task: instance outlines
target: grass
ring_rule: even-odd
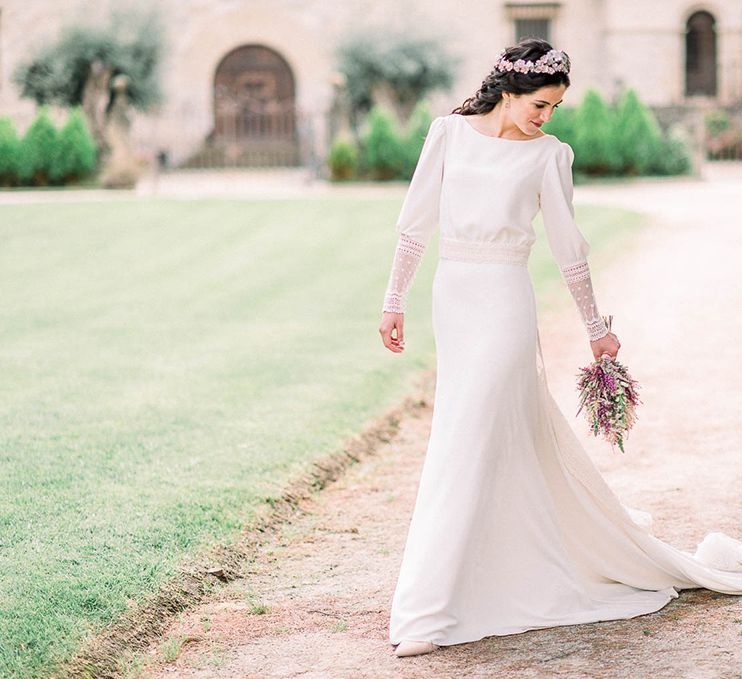
[[[410,295],[405,354],[395,356],[383,348],[376,330],[395,240],[393,226],[402,198],[334,198],[299,201],[149,201],[0,207],[0,315],[2,389],[0,469],[0,677],[42,677],[74,651],[85,634],[100,629],[176,572],[179,564],[200,546],[216,541],[229,543],[261,504],[275,500],[284,484],[403,396],[417,371],[435,366],[429,297],[436,256],[427,253]],[[597,208],[577,212],[594,252],[604,252],[640,224],[636,215]],[[531,271],[538,291],[559,279],[542,238],[532,256]]]
[[[167,662],[174,662],[179,656],[183,648],[184,643],[184,639],[180,637],[168,637],[161,645],[160,649],[162,654],[163,659]]]

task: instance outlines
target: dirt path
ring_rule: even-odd
[[[309,502],[304,513],[269,539],[245,578],[226,585],[206,603],[181,615],[164,639],[150,649],[143,669],[131,663],[128,676],[202,678],[339,677],[500,677],[702,678],[707,677],[742,677],[742,598],[700,590],[687,590],[657,613],[631,619],[537,630],[450,647],[424,657],[397,659],[387,641],[388,612],[429,432],[433,377],[420,387],[429,395],[426,407],[402,423],[399,435]],[[549,386],[609,483],[627,503],[653,513],[655,535],[691,552],[707,531],[721,530],[742,538],[742,433],[738,413],[742,412],[737,346],[742,326],[738,255],[742,250],[742,235],[735,212],[735,184],[661,184],[578,191],[577,199],[627,204],[635,200],[655,215],[656,223],[612,263],[594,261],[595,284],[602,313],[614,313],[614,329],[623,343],[619,356],[643,386],[639,425],[630,435],[625,456],[586,434],[583,420],[575,418],[574,372],[591,359],[584,332],[564,290],[565,305],[559,314],[539,316]]]

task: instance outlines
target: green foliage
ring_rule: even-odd
[[[432,119],[427,101],[420,101],[415,106],[406,125],[401,127],[393,113],[381,105],[374,105],[364,121],[365,132],[361,135],[360,150],[356,172],[358,177],[374,180],[409,180],[414,174]]]
[[[12,121],[8,118],[0,118],[0,186],[12,186],[18,183],[18,171],[20,159],[20,152],[21,144]]]
[[[384,180],[398,178],[402,173],[405,167],[406,158],[404,145],[397,132],[393,115],[386,111],[380,105],[375,105],[369,113],[367,120],[368,130],[362,140],[363,144],[363,165],[371,178]]]
[[[39,104],[56,103],[66,107],[81,104],[86,81],[89,77],[91,64],[99,62],[112,70],[112,76],[122,73],[129,76],[130,84],[127,93],[133,106],[145,110],[162,99],[157,72],[163,49],[161,22],[157,14],[118,13],[113,15],[108,26],[103,27],[72,24],[63,29],[58,40],[44,46],[27,61],[20,64],[12,77],[20,88],[22,97],[31,98]]]
[[[53,151],[50,172],[51,179],[58,182],[70,182],[85,176],[92,172],[96,166],[97,148],[80,109],[76,108],[71,111],[66,123],[59,133],[57,143]]]
[[[730,116],[724,109],[715,109],[706,113],[704,120],[707,134],[713,137],[719,135],[730,127]]]
[[[402,173],[405,178],[411,178],[420,155],[424,141],[433,118],[426,103],[421,101],[416,106],[407,124],[407,131],[402,140],[402,145],[404,157],[404,162]]]
[[[0,186],[39,186],[72,182],[89,174],[96,168],[97,150],[80,109],[74,109],[70,114],[63,128],[58,132],[50,119],[46,108],[42,108],[22,138],[18,138],[16,131],[10,119],[0,118]]]
[[[619,170],[625,174],[642,175],[647,173],[655,158],[661,153],[662,143],[662,133],[656,120],[649,110],[640,101],[634,89],[628,89],[618,102],[616,113],[615,146],[617,153],[621,160]]]
[[[650,174],[661,175],[678,175],[687,174],[692,171],[692,165],[686,141],[680,137],[669,135],[660,139],[658,147],[658,152],[651,160],[647,170]]]
[[[567,107],[562,104],[554,112],[550,121],[543,126],[543,131],[554,135],[564,141],[574,139],[577,123],[576,119],[577,109],[573,107]]]
[[[421,101],[416,104],[405,127],[401,129],[394,114],[381,105],[374,105],[364,121],[365,133],[361,135],[360,150],[350,141],[342,139],[335,139],[328,154],[328,163],[333,179],[347,179],[355,176],[375,180],[410,179],[414,173],[432,118],[426,101]]]
[[[707,159],[721,160],[738,158],[742,152],[742,123],[734,119],[729,112],[723,109],[714,109],[706,113],[704,118],[705,128],[704,140]]]
[[[351,140],[340,138],[336,138],[333,142],[330,149],[327,162],[330,169],[332,180],[339,181],[351,179],[355,176],[358,166],[358,150],[355,145]]]
[[[346,86],[353,114],[369,112],[374,104],[373,89],[383,82],[390,87],[400,104],[411,107],[418,101],[434,90],[442,88],[447,89],[451,87],[454,77],[454,69],[461,60],[446,53],[437,40],[411,37],[386,31],[352,36],[337,49],[338,68],[346,76]]]
[[[663,133],[652,111],[642,104],[634,90],[625,91],[615,106],[608,105],[597,91],[591,89],[587,91],[579,107],[558,110],[544,129],[572,146],[575,153],[574,170],[580,173],[595,175],[644,175],[651,174],[664,175],[685,174],[691,170],[690,153],[687,142],[682,136]]]
[[[575,168],[594,174],[607,174],[620,167],[621,159],[617,152],[615,141],[615,122],[614,113],[606,104],[598,92],[592,89],[588,89],[576,114],[574,133]]]
[[[21,142],[21,151],[18,168],[19,183],[40,186],[46,185],[50,182],[52,158],[57,141],[57,131],[49,117],[46,108],[42,108],[26,132]]]

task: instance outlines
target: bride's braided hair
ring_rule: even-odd
[[[522,73],[514,70],[508,71],[501,71],[493,68],[473,97],[469,97],[458,107],[450,112],[465,115],[485,114],[492,110],[502,98],[502,92],[508,92],[514,94],[527,94],[546,86],[563,84],[569,88],[570,82],[568,74],[560,71],[554,73],[540,72]],[[520,59],[534,62],[554,48],[546,41],[538,38],[523,38],[516,45],[508,47],[502,53],[508,60],[514,62]]]

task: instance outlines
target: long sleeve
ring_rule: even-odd
[[[599,312],[594,294],[587,256],[591,248],[580,231],[574,219],[572,165],[575,156],[572,147],[561,141],[560,146],[547,160],[540,191],[540,205],[547,238],[551,251],[560,269],[561,274],[576,304],[590,340],[598,339],[608,334],[608,329]]]
[[[384,298],[383,310],[398,313],[404,313],[407,295],[424,252],[439,223],[440,193],[443,174],[443,162],[445,146],[445,121],[443,117],[437,117],[431,123],[395,226],[398,237],[387,287]]]

